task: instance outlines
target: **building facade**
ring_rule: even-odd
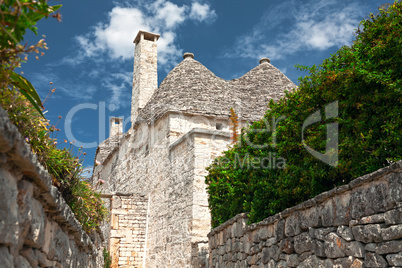
[[[234,108],[242,127],[263,117],[269,100],[277,101],[296,86],[266,58],[260,60],[260,64],[238,79],[226,80],[218,77],[195,59],[192,53],[184,53],[183,60],[167,76],[158,88],[157,71],[157,43],[159,35],[140,30],[134,41],[135,45],[131,117],[132,127],[123,134],[122,120],[118,118],[111,118],[110,137],[99,145],[96,155],[93,182],[110,208],[110,221],[102,227],[112,258],[112,267],[208,267],[208,240],[207,235],[211,229],[205,178],[207,172],[205,168],[232,143],[229,122],[230,108]]]

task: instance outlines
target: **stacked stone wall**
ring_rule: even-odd
[[[389,267],[402,266],[402,160],[388,167],[358,178],[347,184],[321,194],[314,198],[255,224],[247,225],[247,214],[240,214],[214,229],[208,234],[210,251],[209,261],[211,267],[253,267],[257,268],[270,267]]]
[[[132,194],[130,195],[114,195],[111,199],[111,210],[110,233],[110,254],[112,258],[112,268],[117,267],[135,267],[142,268],[143,266],[145,247],[147,219],[147,199],[145,196],[137,194]]]
[[[0,108],[0,267],[8,267],[103,267],[102,244],[101,237],[96,233],[91,233],[91,238],[82,230],[82,226],[75,218],[73,213],[52,183],[51,177],[38,162],[36,157],[17,130],[15,126],[11,124],[5,111]]]

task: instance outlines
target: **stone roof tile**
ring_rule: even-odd
[[[285,96],[284,90],[290,91],[295,88],[295,84],[276,68],[266,61],[239,78],[228,81],[218,77],[199,62],[190,57],[186,57],[183,61],[176,66],[167,76],[153,95],[145,107],[141,110],[135,123],[145,122],[149,123],[159,118],[167,112],[178,112],[210,116],[229,117],[230,113],[230,108],[233,107],[240,118],[244,120],[253,121],[260,119],[264,114],[270,99],[276,101]]]

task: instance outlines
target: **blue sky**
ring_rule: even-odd
[[[49,48],[37,61],[33,55],[28,57],[28,62],[21,67],[24,74],[33,84],[43,100],[52,88],[57,89],[45,104],[47,118],[54,124],[59,116],[63,117],[57,127],[61,129],[57,137],[63,147],[63,140],[74,141],[76,145],[83,146],[87,154],[84,165],[90,168],[93,164],[96,146],[108,136],[109,119],[112,115],[122,117],[129,123],[134,49],[133,41],[139,29],[158,33],[162,36],[158,42],[158,79],[160,83],[171,69],[181,61],[183,52],[191,52],[195,54],[195,59],[201,62],[218,76],[228,80],[241,76],[257,65],[260,58],[267,57],[271,59],[271,63],[283,72],[297,85],[297,77],[305,74],[295,69],[294,64],[308,65],[319,64],[343,45],[350,45],[354,38],[354,33],[362,19],[367,18],[370,12],[376,13],[379,6],[392,1],[356,0],[247,0],[188,0],[112,1],[98,0],[49,1],[50,5],[63,4],[59,12],[63,15],[61,24],[51,18],[42,21],[38,24],[39,36],[29,33],[24,40],[34,44],[44,35]]]

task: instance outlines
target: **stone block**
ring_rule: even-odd
[[[251,234],[251,241],[254,243],[259,243],[260,241],[259,235],[259,231],[258,230],[254,230]]]
[[[397,253],[402,251],[402,240],[394,240],[396,241],[391,241],[385,242],[378,244],[375,250],[376,253],[379,254],[384,254]]]
[[[29,204],[30,218],[30,224],[28,233],[25,239],[24,243],[33,247],[38,248],[42,247],[44,245],[45,239],[44,233],[45,227],[45,216],[43,208],[41,203],[35,199],[31,199],[31,203]]]
[[[324,227],[333,226],[334,222],[335,211],[333,201],[334,200],[330,199],[322,203],[321,207],[320,205],[321,215],[321,220],[322,224]]]
[[[336,195],[333,197],[333,201],[335,209],[334,225],[336,226],[343,225],[347,225],[351,219],[351,208],[350,203],[351,199],[351,195],[350,191],[340,195]]]
[[[389,193],[388,195],[390,199],[390,202],[402,202],[402,172],[397,172],[399,173],[392,173],[388,176],[389,184]]]
[[[351,215],[353,219],[358,219],[367,216],[380,213],[385,211],[390,208],[389,197],[388,199],[389,191],[389,187],[387,181],[374,181],[369,184],[363,185],[353,190],[351,198]]]
[[[384,213],[379,214],[371,215],[361,218],[358,222],[358,224],[366,224],[383,223],[385,221],[384,217]]]
[[[40,267],[54,267],[56,262],[48,260],[47,256],[39,250],[35,249],[34,252],[35,256],[37,257],[38,263]]]
[[[402,252],[400,252],[396,254],[390,254],[386,255],[386,259],[389,265],[392,266],[402,266]]]
[[[51,259],[54,255],[54,253],[55,241],[54,236],[56,232],[58,227],[56,223],[47,219],[45,219],[45,226],[44,233],[45,239],[43,247],[42,246],[42,250],[46,255],[47,253]]]
[[[68,255],[73,255],[74,253],[75,252],[71,252],[70,240],[68,236],[64,233],[62,229],[58,228],[55,234],[54,235],[55,245],[54,252],[54,256],[55,260],[57,260],[61,262],[65,260],[66,260]]]
[[[313,252],[312,252],[308,251],[310,252],[305,252],[299,255],[299,261],[302,262],[304,261],[312,255],[313,255]]]
[[[299,214],[296,212],[295,212],[286,218],[285,225],[285,230],[284,228],[285,236],[288,237],[292,237],[301,233],[300,222]]]
[[[362,260],[358,259],[354,259],[353,263],[352,264],[349,268],[363,268],[364,266],[364,262]]]
[[[265,246],[268,247],[269,247],[276,243],[276,241],[275,237],[273,237],[268,239],[267,239],[265,243]]]
[[[379,224],[369,224],[371,225],[356,226],[352,227],[352,232],[355,238],[355,240],[366,243],[377,242],[381,242],[382,240],[381,232],[381,228]]]
[[[285,229],[285,220],[279,220],[279,221],[275,223],[275,228],[274,232],[276,240],[278,241],[283,239],[285,235],[284,231]]]
[[[398,224],[402,224],[402,207],[397,208],[392,210],[390,210],[384,213],[384,218],[385,224],[389,225]]]
[[[18,209],[17,198],[18,194],[17,183],[17,178],[13,177],[11,173],[4,169],[0,168],[0,228],[0,243],[8,245],[17,244],[18,240]]]
[[[312,255],[310,256],[300,263],[298,267],[301,268],[314,268],[321,267],[325,268],[328,266],[324,266],[324,262],[318,258],[314,255]],[[331,265],[330,267],[332,267]]]
[[[276,267],[279,268],[287,268],[288,266],[286,261],[282,260],[281,260],[277,263]]]
[[[299,212],[300,226],[302,230],[306,230],[311,227],[316,228],[314,227],[319,227],[320,221],[320,214],[318,208],[315,206],[308,208]]]
[[[337,229],[337,234],[347,241],[352,241],[354,238],[351,227],[345,226],[339,226]]]
[[[365,245],[365,250],[371,252],[375,252],[377,246],[378,245],[374,243],[370,243]]]
[[[28,261],[22,256],[19,256],[17,260],[17,262],[15,266],[13,267],[18,268],[32,268]]]
[[[304,252],[308,252],[312,250],[313,248],[313,240],[308,233],[306,233],[306,232],[294,237],[294,248],[296,252],[296,253],[300,254]]]
[[[2,267],[14,267],[14,261],[13,257],[10,253],[8,247],[4,246],[0,246],[0,258]]]
[[[279,250],[281,253],[283,252],[287,254],[291,254],[294,253],[294,248],[292,240],[289,238],[287,238],[283,240],[278,244]]]
[[[346,242],[340,237],[334,233],[329,233],[327,236],[327,241],[324,242],[324,247],[325,255],[330,258],[334,259],[335,258],[340,258],[346,256],[345,252],[346,246]]]
[[[286,262],[289,267],[297,267],[300,263],[299,258],[298,260],[298,255],[296,254],[289,254],[291,255],[286,255]]]
[[[366,254],[364,262],[364,266],[367,267],[387,267],[388,265],[387,261],[381,256],[375,253],[370,253],[370,252]]]
[[[355,259],[351,256],[343,258],[339,258],[335,260],[334,261],[334,267],[340,268],[343,267],[347,267],[349,268],[353,263]]]
[[[262,226],[258,231],[258,235],[260,239],[261,240],[265,241],[266,240],[271,236],[272,236],[272,231],[270,234],[269,229],[267,226]]]
[[[358,258],[364,258],[365,256],[365,245],[357,241],[350,241],[352,242],[348,242],[346,246],[346,250],[345,251],[347,256],[352,256]]]
[[[325,228],[313,229],[314,228],[309,229],[309,235],[313,238],[318,239],[322,241],[325,241],[328,234],[336,231],[336,228],[334,227],[327,227],[329,228]]]
[[[267,267],[270,268],[275,268],[276,266],[276,262],[274,260],[270,260],[268,263]]]
[[[321,257],[326,257],[325,253],[325,249],[324,242],[322,242],[318,240],[314,240],[313,248],[313,252],[316,256]]]
[[[385,228],[381,230],[381,233],[383,240],[387,241],[390,240],[396,240],[402,238],[402,224],[398,225],[390,226],[389,228]]]
[[[32,267],[37,267],[38,265],[38,261],[37,257],[34,253],[33,249],[29,247],[30,248],[26,248],[26,247],[21,250],[20,251],[20,255],[24,257],[29,263]]]
[[[279,260],[280,252],[278,246],[274,245],[272,245],[272,246],[268,248],[269,259],[273,259],[273,260],[277,261]]]

